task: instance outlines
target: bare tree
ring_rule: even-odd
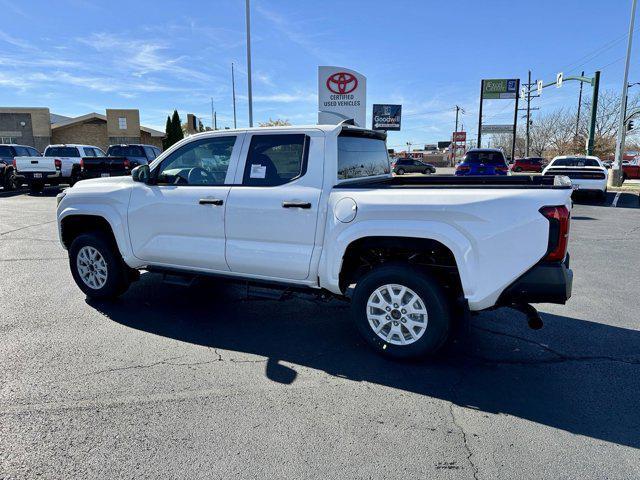
[[[259,123],[259,127],[265,127],[284,126],[290,126],[291,124],[288,119],[273,119],[270,117],[268,121]]]

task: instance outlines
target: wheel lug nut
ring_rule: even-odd
[[[393,322],[394,326],[397,326],[399,324],[397,323],[399,322],[395,321]]]
[[[401,321],[403,322],[401,323],[406,323],[406,319],[404,318],[403,317]]]
[[[390,311],[392,309],[390,307],[386,307],[386,311]]]
[[[404,309],[401,310],[402,314],[406,314],[406,310]]]
[[[386,318],[388,320],[390,320],[390,316],[387,315]]]
[[[398,308],[398,304],[395,303],[393,304],[394,308]]]

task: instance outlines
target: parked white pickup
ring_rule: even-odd
[[[443,343],[463,309],[480,310],[503,305],[516,306],[535,318],[535,310],[527,303],[544,302],[564,303],[571,294],[572,273],[568,266],[567,244],[571,187],[560,178],[519,176],[465,178],[449,176],[391,177],[384,134],[347,125],[230,130],[198,134],[182,140],[149,164],[135,168],[131,177],[85,180],[59,195],[57,212],[60,240],[69,253],[71,271],[79,287],[90,297],[112,297],[123,293],[140,269],[187,276],[208,275],[298,289],[302,288],[351,299],[355,323],[369,343],[381,352],[400,358],[434,353]]]
[[[42,156],[32,157],[15,157],[14,164],[17,174],[22,177],[29,185],[32,192],[40,192],[47,185],[68,184],[72,186],[79,178],[80,168],[80,162],[83,157],[96,157],[105,156],[104,152],[98,147],[86,145],[65,144],[63,145],[49,145]]]

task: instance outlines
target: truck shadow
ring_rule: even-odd
[[[222,356],[225,361],[240,362],[266,358],[265,373],[270,380],[284,384],[294,383],[298,372],[280,362],[312,368],[343,379],[368,382],[452,402],[460,406],[488,413],[509,415],[573,433],[640,449],[640,354],[640,332],[563,316],[544,314],[545,328],[539,331],[528,330],[520,314],[507,310],[484,313],[474,318],[466,341],[452,344],[447,354],[438,359],[418,363],[394,362],[380,357],[363,344],[349,318],[349,309],[344,303],[297,299],[284,302],[246,299],[242,288],[214,283],[186,288],[162,284],[158,275],[145,274],[125,295],[113,303],[87,302],[112,320],[128,327],[177,340],[224,350]]]

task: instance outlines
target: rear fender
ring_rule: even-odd
[[[454,256],[465,296],[473,295],[476,287],[472,272],[477,270],[477,261],[475,254],[478,250],[473,244],[473,240],[468,238],[453,226],[443,223],[432,221],[409,221],[405,220],[391,221],[366,220],[352,225],[343,230],[334,238],[327,239],[320,263],[319,275],[321,286],[337,294],[341,293],[339,286],[339,279],[343,258],[349,245],[355,241],[367,237],[387,236],[435,240],[450,249]]]

